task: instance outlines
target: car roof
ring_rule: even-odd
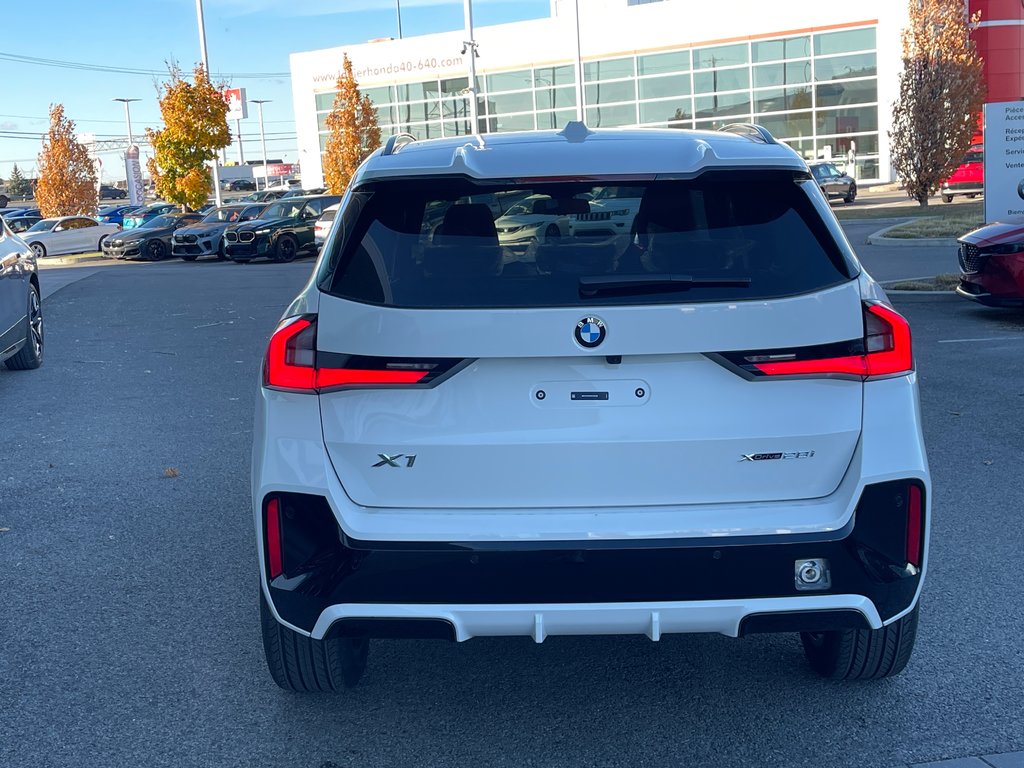
[[[807,166],[802,158],[787,145],[777,142],[767,130],[753,125],[732,126],[720,131],[699,131],[683,129],[588,129],[583,123],[575,122],[560,131],[528,131],[416,141],[409,137],[392,137],[384,147],[369,158],[357,174],[356,185],[377,178],[457,174],[482,179],[663,175],[691,176],[712,168],[777,168],[806,171]]]

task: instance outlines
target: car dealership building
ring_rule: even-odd
[[[481,133],[558,128],[577,118],[579,105],[588,127],[640,126],[714,129],[735,122],[758,122],[808,159],[833,157],[843,169],[852,154],[860,183],[887,182],[894,178],[889,161],[890,106],[897,97],[901,57],[900,33],[907,21],[906,0],[794,0],[771,4],[758,0],[721,0],[710,5],[684,0],[580,0],[578,21],[572,0],[553,0],[549,18],[475,29],[479,128]],[[343,54],[350,56],[360,88],[376,105],[383,136],[404,131],[420,139],[469,134],[466,32],[459,31],[291,54],[291,69],[296,125],[304,187],[322,184],[321,154],[326,140],[325,118],[330,109]],[[982,27],[974,32],[985,62],[991,101],[1019,100],[1022,8],[1018,0],[971,0],[969,8],[983,12]],[[582,89],[577,86],[577,49],[582,63]]]

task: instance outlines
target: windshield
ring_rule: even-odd
[[[26,231],[31,232],[44,232],[52,230],[58,219],[44,219],[39,221]]]
[[[293,218],[298,216],[305,202],[283,201],[274,204],[268,207],[264,214],[260,218],[268,219],[287,218]]]
[[[484,185],[463,179],[381,182],[362,188],[344,214],[342,233],[322,267],[321,287],[340,296],[363,302],[413,308],[517,307],[751,300],[793,296],[837,285],[858,273],[855,260],[829,232],[806,188],[812,183],[780,171],[709,172],[691,181],[652,181],[643,186],[594,188],[589,182]],[[531,197],[521,203],[561,212],[542,228],[496,226],[499,211],[485,201],[510,190]],[[590,202],[603,193],[604,198],[635,197],[640,203],[615,216]],[[615,291],[592,291],[592,284],[614,283]]]
[[[149,229],[174,226],[176,222],[176,217],[165,214],[152,218],[140,225],[139,229]]]
[[[222,207],[209,212],[202,221],[202,223],[211,223],[234,222],[239,220],[241,213],[243,209],[235,207]]]

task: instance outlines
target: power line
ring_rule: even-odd
[[[0,52],[0,60],[24,64],[102,73],[154,77],[165,77],[168,73],[164,70],[158,70],[112,66],[47,58]],[[289,72],[217,72],[215,76],[236,79],[274,79],[291,76]]]

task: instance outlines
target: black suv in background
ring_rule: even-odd
[[[280,200],[268,206],[259,219],[229,226],[224,235],[226,255],[235,262],[246,262],[263,257],[279,262],[290,262],[304,252],[315,253],[314,230],[316,220],[326,208],[341,201],[341,197],[336,195],[324,195],[312,197],[297,197]]]

